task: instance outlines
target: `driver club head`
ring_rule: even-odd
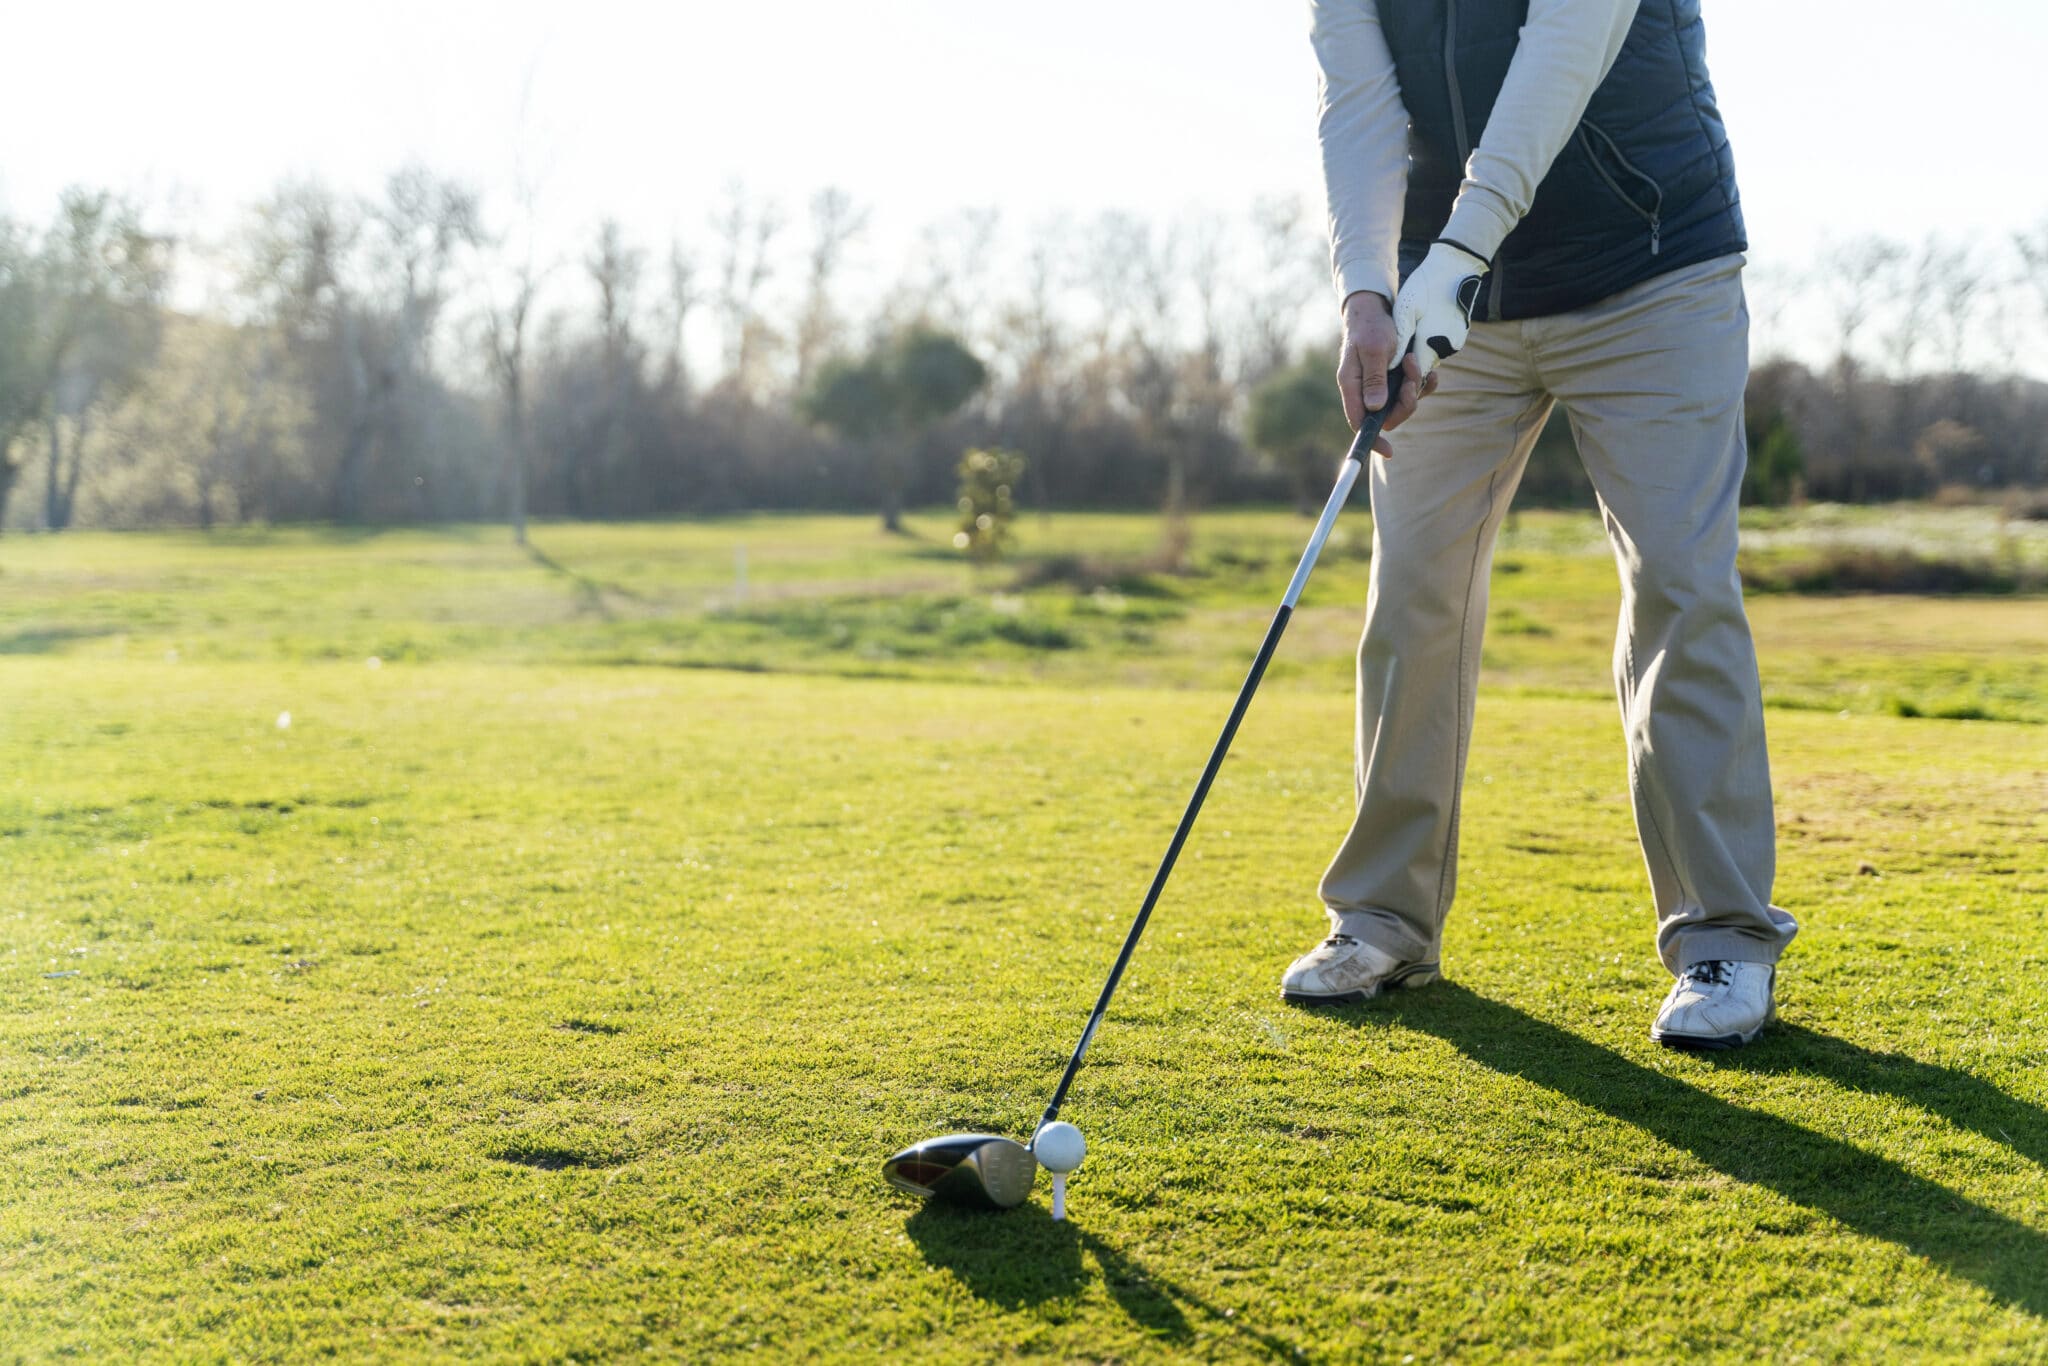
[[[1031,1194],[1038,1163],[1029,1148],[1008,1138],[985,1134],[956,1134],[924,1140],[892,1156],[883,1165],[884,1180],[899,1189],[929,1199],[971,1207],[1005,1209],[1021,1204]]]

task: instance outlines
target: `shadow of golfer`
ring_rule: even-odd
[[[1449,982],[1333,1014],[1364,1029],[1395,1023],[1438,1036],[1477,1062],[1632,1124],[1735,1180],[1765,1187],[1864,1234],[1897,1244],[2035,1316],[2048,1318],[2048,1236],[1857,1147],[1782,1119],[1732,1104],[1514,1008]],[[1959,1079],[1947,1070],[1875,1054],[1810,1031],[1783,1027],[1728,1064],[1761,1071],[1814,1071],[1850,1088],[1896,1094],[1946,1112],[1936,1093],[1955,1090]],[[1961,1091],[1972,1100],[1970,1125],[2009,1119],[2033,1132],[2031,1157],[2039,1154],[2041,1113],[1977,1083]]]
[[[1722,1068],[1764,1074],[1817,1076],[1858,1092],[1887,1094],[1941,1116],[2043,1167],[2048,1167],[2048,1112],[2013,1097],[1968,1072],[1933,1065],[1901,1054],[1875,1052],[1838,1038],[1794,1025],[1779,1024],[1766,1036],[1770,1047],[1739,1050],[1714,1057]]]
[[[1295,1345],[1238,1321],[1234,1315],[1128,1257],[1099,1236],[1079,1229],[1073,1222],[1053,1222],[1042,1208],[1032,1206],[996,1215],[928,1203],[906,1222],[906,1230],[929,1264],[950,1271],[975,1297],[1011,1310],[1080,1294],[1091,1280],[1086,1258],[1094,1260],[1104,1289],[1132,1321],[1161,1342],[1182,1346],[1192,1345],[1199,1337],[1182,1306],[1209,1320],[1208,1331],[1293,1362],[1303,1357]]]

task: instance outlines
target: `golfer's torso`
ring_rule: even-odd
[[[1526,215],[1502,245],[1474,316],[1488,321],[1540,316],[1579,308],[1662,273],[1746,248],[1730,147],[1709,80],[1698,0],[1644,0],[1611,71],[1595,91],[1582,121],[1545,175]],[[1376,0],[1411,124],[1410,163],[1400,262],[1403,277],[1417,265],[1451,212],[1469,155],[1483,133],[1515,53],[1529,0]]]

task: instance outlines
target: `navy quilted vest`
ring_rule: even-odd
[[[1584,118],[1542,181],[1526,216],[1504,241],[1485,284],[1474,318],[1498,322],[1577,309],[1662,273],[1747,248],[1732,156],[1707,71],[1699,0],[1643,0],[1618,59],[1592,97]],[[1411,123],[1409,179],[1401,246],[1402,276],[1416,266],[1449,217],[1468,156],[1482,135],[1516,48],[1528,0],[1376,0]]]

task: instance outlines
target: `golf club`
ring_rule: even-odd
[[[1339,470],[1334,487],[1242,685],[1230,713],[1070,1059],[1034,1134],[1054,1123],[1152,913],[1317,560],[1395,402],[1405,378],[1398,365],[1387,375],[1388,397],[1382,408],[1366,415]],[[956,1134],[925,1140],[892,1156],[883,1165],[883,1178],[894,1187],[928,1198],[983,1208],[1010,1208],[1029,1198],[1039,1163],[1030,1146],[992,1134]]]

